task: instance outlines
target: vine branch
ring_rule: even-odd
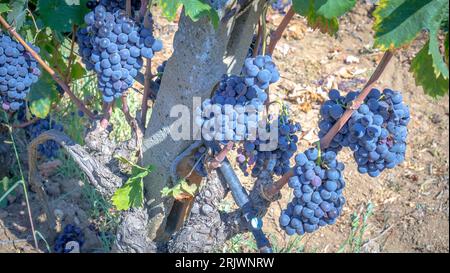
[[[65,92],[81,111],[85,113],[90,119],[95,119],[95,115],[88,109],[86,107],[82,101],[75,96],[70,89],[70,88],[60,76],[48,65],[43,60],[25,41],[15,30],[12,26],[10,26],[6,20],[0,14],[0,22],[3,27],[22,45],[51,76]]]
[[[281,39],[282,35],[282,34],[287,27],[292,18],[294,17],[295,13],[293,6],[292,5],[284,17],[280,24],[274,32],[272,33],[269,46],[268,47],[268,51],[269,55],[272,55],[277,43]]]

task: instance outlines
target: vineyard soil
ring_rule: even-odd
[[[343,215],[336,224],[319,230],[313,234],[304,236],[301,240],[305,252],[336,252],[349,236],[352,227],[351,214],[363,212],[370,201],[374,206],[373,214],[368,220],[368,228],[364,235],[361,250],[367,252],[449,252],[449,96],[435,100],[424,94],[423,90],[415,86],[413,76],[407,71],[413,55],[425,41],[418,39],[408,51],[399,51],[384,73],[378,85],[379,88],[389,87],[402,91],[405,103],[410,106],[412,118],[409,127],[408,146],[406,160],[400,167],[386,171],[378,178],[374,179],[358,173],[349,150],[345,150],[338,159],[346,164],[345,178],[348,183],[344,192],[347,200]],[[283,78],[271,89],[271,100],[281,99],[291,102],[292,118],[302,124],[304,136],[299,145],[304,149],[317,140],[317,125],[320,103],[326,98],[328,90],[332,87],[345,91],[361,88],[382,56],[382,52],[372,51],[372,5],[360,4],[342,20],[337,39],[309,30],[304,20],[296,16],[275,50],[274,57]],[[87,251],[102,251],[102,245],[88,219],[89,203],[81,192],[77,177],[50,176],[46,183],[55,187],[54,201],[65,211],[67,224],[79,221],[85,232]],[[31,238],[25,237],[30,234],[26,207],[21,194],[17,194],[11,205],[4,209],[0,209],[0,252],[35,252]],[[264,230],[282,246],[288,244],[288,238],[278,226],[280,211],[291,197],[287,188],[282,191],[283,199],[273,203],[264,219]],[[171,56],[172,40],[177,24],[168,22],[163,17],[155,16],[155,36],[162,39],[165,46],[162,54],[157,54],[152,61],[157,64]],[[48,232],[45,225],[41,225],[43,212],[35,196],[31,193],[31,205],[37,228],[51,244],[56,235]],[[282,17],[273,13],[271,23],[279,24]],[[250,189],[253,181],[243,176],[241,181]],[[252,251],[246,244],[238,245],[239,251]],[[233,204],[232,199],[229,195],[223,204]],[[65,188],[77,188],[67,194]],[[236,173],[241,174],[236,164]],[[21,155],[26,160],[26,152]],[[353,251],[347,247],[344,251]],[[57,195],[58,191],[66,194]]]

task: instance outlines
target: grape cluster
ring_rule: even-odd
[[[342,116],[346,110],[350,106],[354,99],[358,96],[359,92],[349,92],[345,97],[341,95],[339,91],[335,89],[329,91],[329,100],[323,103],[320,109],[321,119],[319,123],[319,138],[323,138],[333,126]],[[349,131],[346,123],[332,140],[330,144],[329,148],[336,152],[340,151],[344,147],[348,147],[348,135]]]
[[[124,10],[126,9],[126,0],[100,0],[100,4],[104,6],[105,6],[108,11],[112,11],[113,13],[117,11]],[[141,1],[139,0],[132,0],[131,2],[131,6],[132,10],[139,10],[141,3]]]
[[[286,12],[286,8],[292,4],[292,1],[290,0],[272,0],[271,3],[271,5],[272,9],[276,11],[281,14],[285,14]]]
[[[125,11],[118,6],[110,4],[118,1],[102,1],[94,8],[94,10],[85,15],[85,21],[88,27],[79,29],[77,36],[77,40],[82,58],[88,70],[94,70],[98,76],[98,87],[102,92],[104,101],[108,103],[112,102],[116,98],[120,98],[125,91],[133,85],[135,77],[143,65],[143,58],[151,59],[155,52],[162,50],[162,42],[154,38],[151,30],[144,28],[139,22],[135,22],[128,18]]]
[[[38,137],[42,133],[49,130],[53,129],[58,131],[63,132],[64,129],[62,125],[53,120],[47,119],[40,119],[35,123],[27,127],[27,131],[31,139]],[[38,146],[38,150],[39,154],[46,157],[50,159],[58,156],[58,152],[60,147],[58,143],[52,140],[48,140]]]
[[[336,161],[336,152],[329,150],[321,152],[316,148],[311,148],[295,156],[296,165],[294,171],[294,175],[289,179],[288,186],[294,190],[294,197],[285,210],[283,210],[279,219],[280,226],[289,235],[311,233],[323,226],[334,224],[337,218],[341,215],[343,206],[345,202],[342,192],[345,186],[345,182],[342,175],[344,168],[344,164]]]
[[[245,84],[243,78],[235,75],[227,76],[229,75],[224,75],[221,80],[218,87],[211,100],[212,104],[229,105],[244,105],[253,100],[256,100],[257,98],[256,90],[249,90]]]
[[[54,250],[57,253],[66,253],[71,251],[71,249],[66,249],[66,244],[71,241],[75,241],[79,243],[80,248],[81,248],[85,241],[83,232],[80,228],[74,225],[70,224],[66,225],[62,233],[58,235],[55,241]]]
[[[352,116],[348,122],[349,132],[348,140],[349,146],[354,152],[354,158],[358,165],[358,172],[365,173],[372,177],[377,177],[385,169],[391,169],[404,161],[406,148],[407,128],[410,118],[409,108],[404,103],[400,93],[386,88],[382,93],[378,89],[373,89],[369,94],[365,104],[361,105],[358,110],[354,112]]]
[[[344,147],[349,147],[354,153],[354,158],[358,166],[359,173],[366,173],[372,177],[376,177],[386,168],[390,169],[404,161],[406,148],[407,126],[410,119],[410,115],[408,107],[404,104],[401,93],[386,88],[382,93],[377,89],[372,89],[369,93],[363,104],[357,110],[353,112],[352,116],[330,143],[330,148],[337,152]],[[319,126],[320,130],[319,137],[322,138],[343,114],[347,107],[350,107],[353,100],[358,96],[359,92],[350,92],[344,97],[336,90],[331,90],[329,94],[330,100],[326,101],[321,108],[320,112],[322,116]]]
[[[272,57],[268,55],[259,55],[254,58],[248,58],[244,61],[244,65],[243,70],[244,81],[248,88],[254,89],[256,93],[259,100],[264,103],[267,99],[267,94],[265,91],[271,83],[275,83],[280,79],[280,75],[277,69],[275,64],[272,60]]]
[[[251,172],[252,176],[257,177],[265,169],[278,175],[283,175],[290,171],[290,161],[297,149],[298,136],[295,134],[301,130],[301,125],[290,120],[288,114],[284,113],[278,117],[278,137],[275,149],[271,149],[265,150],[261,149],[260,144],[270,144],[270,139],[265,140],[257,139],[253,141],[245,141],[243,145],[243,149],[238,150],[237,162],[244,173],[244,175],[248,175],[247,169],[251,166]],[[270,131],[270,123],[265,127]],[[269,115],[269,121],[271,118]]]
[[[30,86],[37,81],[41,73],[36,60],[25,49],[22,45],[13,40],[7,35],[0,33],[0,103],[3,110],[13,112],[19,110],[24,104],[24,102],[30,90]],[[29,45],[37,52],[39,52],[39,48]]]

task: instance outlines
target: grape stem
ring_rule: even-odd
[[[152,74],[151,70],[152,64],[151,59],[147,59],[144,77],[144,93],[142,98],[141,111],[141,127],[145,130],[146,126],[148,107],[148,99],[151,92],[152,92],[151,87]],[[149,16],[148,16],[150,12],[147,8],[145,15],[146,13],[144,20],[144,27],[149,30],[153,28],[152,22],[149,20]]]
[[[148,5],[149,5],[148,0],[142,0],[141,2],[141,6],[139,12],[139,16],[138,21],[140,21],[145,15],[147,11]]]
[[[65,81],[68,85],[69,84],[71,80],[70,79],[72,72],[72,66],[75,59],[74,49],[76,37],[77,27],[78,26],[74,25],[72,27],[72,38],[70,50],[70,53],[68,61],[68,67],[65,79]]]
[[[261,42],[262,34],[262,30],[260,20],[258,23],[258,31],[254,47],[253,54],[252,56],[255,57],[258,55],[259,51],[259,47]]]
[[[131,0],[126,0],[126,12],[127,16],[131,18],[132,13],[131,8],[132,10],[131,4]]]
[[[20,124],[18,124],[12,125],[13,128],[18,129],[25,128],[39,121],[41,119],[36,117],[28,121],[24,122]]]
[[[108,124],[109,124],[109,120],[111,116],[112,112],[113,103],[103,103],[103,116],[100,122],[101,127],[103,128],[107,128]]]
[[[294,17],[295,13],[293,6],[292,5],[277,28],[272,34],[268,48],[268,51],[269,55],[272,55],[276,46],[276,45],[281,38],[282,38],[282,34],[287,27],[292,18]]]
[[[15,30],[12,26],[10,26],[6,20],[0,14],[0,23],[33,57],[50,75],[63,90],[67,93],[70,98],[77,106],[82,112],[86,114],[89,118],[94,119],[96,118],[94,114],[88,109],[82,101],[75,96],[70,89],[70,88],[58,74],[48,65],[43,60],[25,41]]]
[[[210,166],[214,169],[218,168],[222,162],[223,162],[227,155],[227,153],[233,149],[234,143],[230,141],[225,146],[210,162]]]
[[[356,99],[354,100],[353,107],[347,109],[343,115],[330,130],[320,141],[320,147],[325,150],[330,144],[334,137],[347,122],[352,115],[353,111],[357,110],[364,101],[367,96],[370,92],[373,86],[380,77],[388,64],[394,55],[394,51],[389,50],[385,52],[381,60],[376,69]],[[294,176],[294,171],[292,168],[291,171],[287,173],[277,181],[274,183],[269,185],[262,190],[264,191],[262,195],[270,200],[274,196],[286,185],[291,177]]]

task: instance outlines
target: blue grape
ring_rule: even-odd
[[[85,17],[85,22],[87,26],[78,30],[77,35],[77,43],[78,43],[82,60],[88,70],[94,70],[97,74],[99,82],[98,86],[103,95],[104,102],[111,102],[115,99],[121,97],[123,92],[132,86],[137,75],[137,71],[141,69],[143,65],[143,58],[152,58],[155,52],[162,50],[162,42],[153,38],[151,30],[148,30],[143,27],[143,20],[136,22],[127,17],[125,10],[125,0],[114,0],[112,1],[102,0],[95,5],[89,4],[92,10]],[[140,1],[132,1],[133,13],[139,11]],[[149,45],[144,44],[146,40],[151,40],[153,44]]]
[[[0,33],[0,104],[2,109],[9,112],[14,112],[20,110],[25,104],[24,102],[30,90],[30,86],[37,81],[41,73],[38,67],[36,60],[25,49],[22,45],[13,40],[7,34]],[[39,52],[39,48],[35,47],[31,45],[31,46],[35,51]]]
[[[280,226],[288,235],[292,235],[290,228],[298,230],[298,234],[311,233],[328,224],[333,224],[341,214],[345,199],[342,195],[342,191],[345,186],[345,182],[341,172],[344,168],[342,163],[336,161],[336,152],[329,150],[325,150],[320,153],[316,148],[312,148],[296,156],[296,167],[297,171],[295,176],[291,177],[288,186],[294,190],[294,198],[282,212],[282,219],[280,216]],[[326,177],[323,181],[316,173],[326,173]],[[287,219],[290,219],[290,225],[286,225]],[[321,157],[315,156],[321,154]],[[313,161],[309,158],[315,158]],[[297,181],[302,183],[293,183]],[[294,209],[288,209],[294,206]]]

